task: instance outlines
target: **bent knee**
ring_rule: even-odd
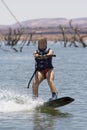
[[[53,83],[53,80],[48,80],[48,83],[49,85]]]
[[[37,85],[41,84],[40,83],[38,80],[34,80],[33,83],[34,86]]]

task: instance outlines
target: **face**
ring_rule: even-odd
[[[39,49],[42,49],[43,50],[47,48],[47,43],[46,39],[43,39],[38,41],[38,45]]]
[[[42,50],[46,48],[46,43],[41,42],[39,45],[39,49],[43,49]]]

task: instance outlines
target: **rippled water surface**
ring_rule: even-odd
[[[36,101],[32,101],[32,81],[29,89],[27,89],[27,85],[34,71],[34,59],[32,54],[34,50],[36,50],[35,46],[31,45],[28,47],[24,47],[23,52],[21,53],[19,52],[17,53],[10,49],[8,50],[10,51],[4,51],[0,49],[0,129],[3,130],[57,130],[86,130],[87,128],[87,107],[86,109],[87,103],[86,99],[87,95],[87,48],[81,48],[83,47],[78,48],[70,47],[64,48],[60,45],[52,43],[49,43],[47,47],[51,48],[55,51],[56,57],[53,58],[53,62],[55,73],[55,85],[56,85],[59,92],[57,97],[68,96],[75,98],[74,102],[70,104],[60,108],[54,110],[49,108],[50,109],[36,109],[38,105],[39,106],[42,105],[44,101],[48,100],[51,96],[50,90],[46,81],[45,81],[40,85],[39,90],[39,99]],[[9,48],[4,48],[7,49]]]

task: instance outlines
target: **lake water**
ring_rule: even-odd
[[[51,48],[55,51],[56,57],[53,58],[53,62],[55,74],[55,85],[56,85],[59,92],[57,97],[67,96],[71,96],[69,97],[75,98],[75,101],[70,104],[63,107],[61,107],[55,110],[49,109],[36,109],[37,106],[41,105],[44,101],[48,100],[51,96],[50,90],[46,81],[45,81],[40,85],[39,90],[39,99],[36,101],[32,101],[32,81],[28,90],[27,87],[28,82],[32,75],[34,71],[34,59],[32,54],[35,49],[36,51],[36,46],[32,45],[24,47],[23,52],[21,53],[19,52],[17,53],[7,47],[3,49],[6,49],[10,51],[4,51],[0,48],[0,130],[86,130],[87,128],[87,95],[87,48],[78,47],[80,48],[71,47],[63,48],[63,46],[56,43],[51,43],[47,46]]]

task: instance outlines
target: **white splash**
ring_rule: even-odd
[[[0,91],[0,112],[10,112],[25,111],[32,111],[36,109],[34,108],[41,106],[42,105],[44,101],[40,99],[34,100],[32,100],[32,98],[26,95],[14,94],[16,93],[6,91],[5,89],[5,91],[1,90]]]

